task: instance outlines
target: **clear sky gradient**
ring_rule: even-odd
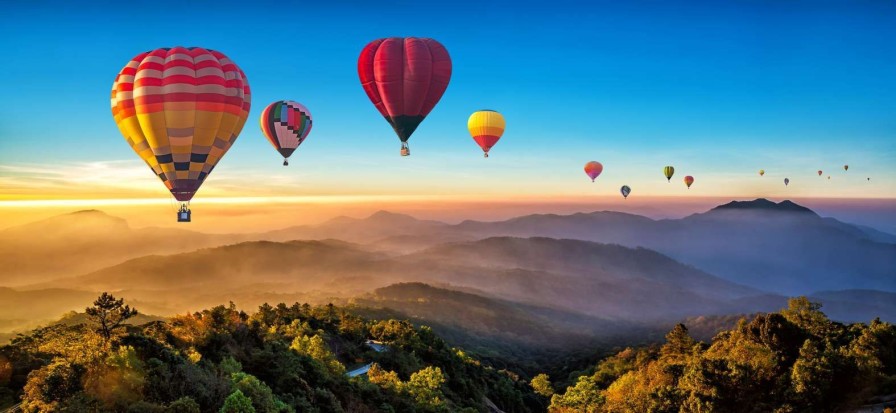
[[[5,5],[0,16],[0,77],[4,83],[0,109],[0,200],[164,198],[168,192],[121,138],[108,109],[110,88],[117,71],[137,53],[158,47],[199,46],[223,51],[245,70],[253,91],[251,116],[239,139],[194,199],[253,196],[446,196],[475,199],[616,197],[621,184],[632,186],[632,196],[666,196],[848,198],[896,198],[896,1],[515,2],[413,1],[319,2],[180,1],[138,2],[16,2]],[[434,37],[447,47],[455,69],[444,97],[410,140],[412,157],[400,158],[398,139],[364,94],[355,71],[358,54],[368,41],[387,36]],[[278,154],[262,136],[256,121],[264,105],[283,98],[302,102],[312,111],[315,128],[284,169]],[[485,160],[465,129],[468,115],[483,107],[503,112],[508,126],[503,138]],[[593,185],[581,170],[589,159],[603,162],[606,171]],[[663,165],[676,166],[672,185],[661,176]],[[689,191],[680,180],[686,174],[697,178]]]

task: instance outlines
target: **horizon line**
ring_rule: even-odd
[[[209,204],[250,205],[270,203],[279,204],[301,203],[314,204],[339,203],[344,204],[359,203],[375,201],[384,202],[417,201],[421,202],[432,201],[442,201],[466,203],[543,203],[547,204],[578,203],[590,203],[596,199],[607,200],[617,200],[617,196],[606,195],[576,196],[525,196],[513,197],[501,196],[479,197],[427,194],[415,195],[396,195],[317,195],[281,196],[212,197],[201,198],[197,204]],[[52,199],[0,199],[0,208],[33,207],[121,206],[160,205],[179,203],[172,199],[148,198],[74,198]],[[855,200],[896,201],[896,197],[869,197],[847,196],[838,197],[820,196],[800,196],[790,197],[755,195],[642,195],[632,199],[671,199],[682,200],[733,199],[800,199],[823,200]]]

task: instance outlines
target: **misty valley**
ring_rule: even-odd
[[[96,210],[79,211],[0,231],[0,402],[0,406],[33,411],[303,411],[628,412],[746,412],[855,411],[863,405],[885,406],[896,391],[896,237],[896,235],[827,218],[794,202],[735,201],[679,219],[656,219],[618,212],[528,215],[497,222],[469,221],[451,224],[382,211],[361,219],[341,216],[318,225],[295,226],[262,233],[209,234],[170,228],[133,228],[124,220]],[[360,368],[366,373],[350,378],[345,372]],[[106,330],[108,319],[121,322]]]

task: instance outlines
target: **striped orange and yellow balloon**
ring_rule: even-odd
[[[492,110],[480,110],[472,114],[468,120],[468,129],[474,140],[482,149],[485,157],[489,157],[489,150],[496,144],[503,134],[506,127],[504,117],[499,113]]]
[[[250,89],[245,75],[237,65],[221,52],[195,47],[174,47],[157,49],[139,54],[129,61],[116,77],[112,87],[111,98],[112,114],[125,140],[162,181],[178,201],[189,201],[237,138],[246,121],[250,107]]]

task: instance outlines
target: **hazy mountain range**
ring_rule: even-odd
[[[0,284],[13,288],[0,288],[0,331],[29,327],[83,306],[97,291],[114,291],[148,314],[169,315],[232,301],[247,308],[264,302],[347,301],[371,311],[394,312],[448,329],[467,330],[499,339],[538,345],[616,335],[690,317],[772,311],[784,306],[787,295],[808,295],[824,303],[826,312],[835,319],[865,321],[876,316],[896,321],[896,236],[826,218],[789,201],[776,203],[762,199],[747,202],[733,202],[682,219],[660,220],[611,211],[562,215],[530,215],[499,222],[468,221],[453,225],[382,211],[363,219],[340,217],[316,226],[297,226],[261,234],[212,235],[177,229],[130,228],[125,221],[97,211],[83,211],[0,231]]]

